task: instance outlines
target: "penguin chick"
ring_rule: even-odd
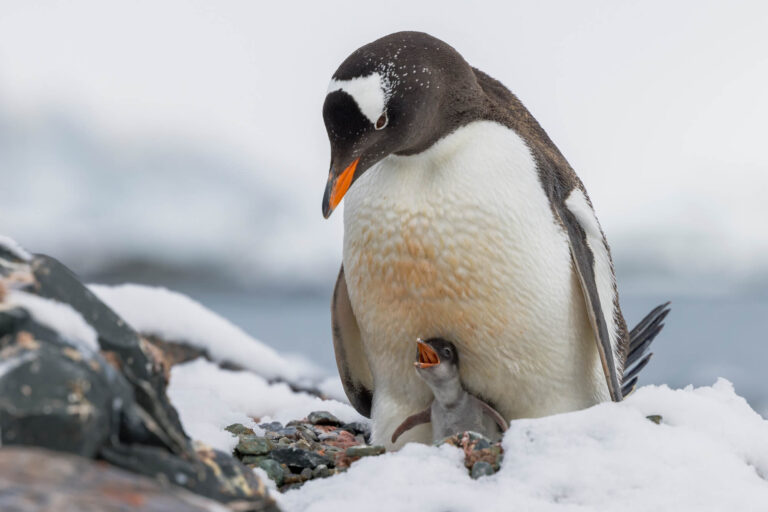
[[[449,341],[439,338],[433,338],[426,341],[417,340],[418,353],[417,360],[414,364],[417,373],[433,392],[434,399],[428,408],[405,419],[394,432],[391,439],[393,444],[405,432],[420,424],[431,422],[434,442],[467,430],[480,433],[496,441],[508,427],[507,421],[492,407],[465,390],[459,375],[459,357],[455,345]]]

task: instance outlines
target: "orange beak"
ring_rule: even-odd
[[[328,218],[341,201],[352,183],[356,169],[360,159],[358,157],[337,176],[332,169],[329,175],[323,200],[323,214],[325,218]]]
[[[422,369],[432,367],[438,365],[440,362],[438,355],[428,344],[419,339],[417,340],[418,356],[418,361],[414,363],[415,366]]]

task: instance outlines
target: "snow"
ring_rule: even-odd
[[[103,301],[140,333],[148,335],[155,335],[170,341],[182,341],[205,350],[214,361],[235,363],[268,379],[282,378],[292,382],[297,382],[320,377],[320,370],[310,363],[300,358],[282,356],[273,349],[253,338],[238,327],[187,296],[161,287],[154,287],[132,284],[109,286],[92,284],[88,287]]]
[[[84,349],[87,354],[99,350],[96,332],[83,318],[79,313],[66,304],[19,290],[9,290],[4,303],[11,307],[16,306],[24,308],[34,320],[59,333],[63,339],[72,343],[79,349]]]
[[[263,378],[250,372],[224,370],[204,358],[172,367],[168,396],[178,411],[186,431],[191,437],[224,451],[232,451],[238,440],[223,428],[233,423],[241,423],[252,428],[261,422],[278,421],[284,424],[291,420],[304,418],[312,411],[327,410],[346,422],[355,421],[367,421],[350,406],[335,400],[323,400],[310,394],[293,392],[287,384],[281,383],[271,384]]]
[[[586,410],[543,418],[513,421],[503,441],[506,456],[498,473],[475,481],[467,475],[460,450],[449,446],[437,447],[409,444],[402,451],[359,461],[345,473],[332,478],[312,481],[277,498],[285,510],[327,511],[346,510],[483,510],[524,510],[529,511],[570,510],[641,511],[650,510],[743,511],[768,510],[768,423],[752,410],[726,380],[719,380],[714,386],[679,390],[653,386],[643,387],[622,404],[605,403]],[[652,413],[664,416],[660,426],[645,418]]]
[[[4,248],[20,259],[24,261],[28,261],[32,259],[31,255],[13,239],[7,236],[0,234],[0,247]]]

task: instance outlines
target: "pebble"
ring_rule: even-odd
[[[654,423],[658,425],[660,424],[663,418],[661,415],[650,415],[645,417],[647,418],[647,419]]]
[[[315,425],[320,425],[339,426],[343,423],[334,415],[327,411],[313,411],[308,416],[308,421]]]
[[[341,426],[340,428],[349,431],[353,434],[363,434],[366,438],[370,436],[370,427],[368,424],[360,422],[351,422]]]
[[[345,455],[349,457],[356,457],[375,456],[383,454],[387,450],[385,450],[384,446],[376,445],[370,446],[351,446],[345,450]]]
[[[295,443],[296,447],[303,450],[311,450],[311,446],[306,440],[302,439]]]
[[[255,455],[264,455],[270,452],[274,447],[273,443],[265,437],[261,437],[247,434],[239,436],[239,441],[236,447],[237,451],[242,454]]]
[[[270,479],[274,481],[276,485],[281,486],[284,482],[284,471],[280,464],[276,461],[268,458],[265,458],[259,462],[258,466],[265,471]]]
[[[312,478],[324,478],[332,475],[333,473],[325,464],[321,464],[316,467],[312,472]]]
[[[284,463],[292,470],[300,470],[306,468],[313,468],[321,464],[329,465],[332,461],[326,456],[311,451],[303,450],[292,446],[290,447],[282,447],[274,449],[270,454],[271,458],[279,462]]]
[[[305,426],[296,426],[300,437],[307,441],[315,442],[319,441],[319,437],[314,431],[314,430]]]
[[[495,473],[493,466],[489,463],[484,461],[477,461],[472,467],[470,475],[473,479],[477,479],[483,476],[491,475]]]
[[[308,467],[301,470],[300,475],[303,480],[308,480],[312,478],[313,476],[313,470]]]
[[[491,444],[490,443],[487,439],[479,439],[475,444],[473,448],[474,450],[478,450],[490,448]]]
[[[244,426],[244,425],[238,423],[234,424],[231,424],[224,429],[236,435],[249,434],[254,434],[253,430]]]
[[[241,461],[245,464],[253,464],[258,465],[261,461],[266,459],[266,457],[262,456],[248,455],[246,455],[242,457]]]
[[[283,428],[282,424],[278,422],[271,422],[269,423],[263,423],[259,425],[259,427],[265,430],[270,431],[275,431],[279,430]]]

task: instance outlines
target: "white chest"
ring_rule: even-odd
[[[386,393],[415,403],[429,403],[429,392],[413,373],[416,337],[442,336],[458,345],[463,379],[470,391],[492,401],[505,416],[535,414],[537,396],[532,388],[548,377],[579,370],[594,364],[594,358],[580,352],[579,340],[588,328],[582,299],[572,272],[567,236],[555,222],[540,183],[532,156],[522,139],[499,124],[482,121],[461,128],[420,155],[408,157],[391,156],[365,173],[350,189],[345,199],[344,267],[350,297],[374,377],[376,394]],[[502,393],[500,387],[508,385],[510,393]]]

